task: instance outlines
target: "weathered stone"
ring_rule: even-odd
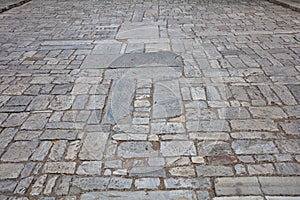
[[[228,142],[218,141],[202,141],[197,144],[197,148],[200,156],[208,156],[225,155],[230,155],[232,152],[230,145]]]
[[[272,164],[268,163],[266,164],[249,165],[247,165],[248,171],[250,175],[270,175],[275,174],[275,170]]]
[[[261,185],[262,190],[264,194],[269,195],[299,195],[300,193],[300,177],[293,176],[295,177],[260,177],[258,178]]]
[[[276,123],[274,123],[274,121],[267,119],[251,119],[253,120],[248,119],[246,120],[234,120],[230,121],[231,125],[233,130],[246,131],[278,131],[278,129]]]
[[[131,104],[133,100],[134,93],[136,84],[134,80],[126,79],[121,79],[113,82],[112,90],[106,110],[103,121],[105,123],[110,123],[112,124],[126,122],[126,120],[131,119],[132,108]],[[119,92],[122,91],[124,92]]]
[[[261,195],[262,193],[259,182],[257,177],[238,177],[232,178],[234,177],[227,177],[225,178],[219,178],[215,179],[215,189],[217,196],[241,195]]]
[[[209,189],[211,184],[208,178],[168,178],[164,180],[164,183],[167,189],[184,189],[182,188],[188,189],[186,188],[200,189],[204,190],[205,189]]]
[[[166,52],[158,52],[142,53],[138,53],[124,54],[118,58],[113,61],[110,65],[110,68],[123,68],[144,67],[180,67],[182,66],[182,62],[181,57],[174,53],[164,51]]]
[[[1,159],[3,161],[17,162],[20,161],[27,161],[32,154],[35,150],[38,144],[38,141],[22,141],[18,142],[14,142],[3,155]]]
[[[96,45],[92,52],[92,55],[97,54],[95,55],[99,54],[103,54],[107,55],[112,54],[112,55],[119,54],[120,52],[122,43],[103,43],[105,44]]]
[[[166,142],[161,142],[161,152],[163,156],[185,156],[196,155],[196,149],[193,142],[189,141],[168,141]]]
[[[68,174],[74,174],[75,170],[76,164],[75,162],[49,162],[45,163],[43,170],[44,173],[50,173],[59,174],[63,173]]]
[[[79,154],[79,158],[82,160],[101,160],[103,156],[103,154],[105,150],[105,146],[107,142],[109,134],[110,133],[104,133],[92,132],[90,133],[86,133],[86,136],[82,146],[82,148]]]
[[[70,108],[71,108],[73,102],[75,97],[73,96],[61,95],[57,95],[51,102],[49,106],[50,109],[55,110],[66,110]]]
[[[175,176],[188,177],[194,177],[195,175],[195,170],[193,166],[180,166],[182,167],[177,167],[171,168],[167,171],[169,172],[171,176]]]
[[[68,140],[72,140],[76,139],[78,132],[77,130],[45,130],[45,132],[41,135],[40,139],[45,140],[59,140],[63,139]]]
[[[70,184],[72,177],[67,176],[63,176],[61,180],[61,183],[59,184],[58,185],[56,192],[57,195],[67,195],[69,191]]]
[[[100,161],[84,161],[78,168],[76,173],[82,175],[100,175],[101,173],[101,168],[102,162]]]
[[[28,107],[27,110],[30,111],[46,110],[49,104],[53,97],[49,95],[38,95],[40,96],[36,96],[32,101]]]
[[[112,139],[122,141],[130,141],[132,140],[137,141],[141,140],[139,141],[145,140],[147,139],[147,135],[145,134],[114,134],[112,137]]]
[[[30,194],[30,195],[35,196],[41,194],[42,191],[44,187],[44,183],[46,182],[47,176],[46,174],[39,176],[36,180],[33,186],[32,187]]]
[[[3,148],[3,149],[6,148],[6,147],[11,141],[14,137],[17,132],[17,129],[13,128],[7,128],[3,130],[0,135],[0,149]]]
[[[222,166],[196,166],[197,177],[198,176],[202,177],[205,176],[233,176],[234,174],[232,167]]]
[[[39,146],[33,154],[30,159],[31,160],[36,161],[40,161],[44,160],[48,153],[52,145],[53,144],[49,141],[42,141]]]
[[[275,163],[275,166],[279,174],[288,175],[298,175],[300,172],[300,164],[296,163]]]
[[[24,195],[27,191],[29,187],[32,182],[34,177],[32,176],[25,178],[20,181],[19,182],[17,186],[14,191],[14,193],[18,194],[22,194]]]
[[[140,178],[135,180],[135,187],[138,189],[157,189],[159,187],[160,183],[160,182],[159,178]]]
[[[104,69],[109,67],[113,61],[119,57],[121,56],[118,54],[115,55],[87,55],[81,67],[83,69]]]
[[[130,171],[129,175],[132,176],[143,176],[160,177],[165,177],[166,175],[165,169],[162,167],[133,167]]]
[[[190,132],[195,132],[199,131],[206,132],[215,132],[230,131],[230,128],[227,121],[223,120],[211,120],[209,121],[189,121],[186,123],[187,129]]]
[[[279,153],[277,148],[273,142],[272,141],[254,140],[236,140],[232,142],[232,147],[236,153],[237,154],[264,154],[275,153]]]
[[[245,119],[250,118],[250,114],[249,113],[245,108],[237,107],[230,107],[228,108],[223,108],[218,110],[219,117],[222,119]]]
[[[35,113],[31,115],[30,115],[28,119],[25,121],[21,127],[21,129],[30,130],[40,130],[44,128],[47,122],[50,117],[51,113]]]
[[[16,187],[17,183],[16,181],[0,181],[0,192],[4,192],[2,193],[9,192],[13,192],[14,188]]]
[[[291,135],[300,136],[300,120],[297,120],[293,121],[289,121],[280,123],[280,125],[287,134]]]
[[[158,156],[158,152],[155,148],[152,143],[148,142],[123,142],[118,146],[117,155],[126,158],[145,157],[156,157]]]
[[[98,192],[94,192],[86,193],[81,195],[81,200],[94,200],[98,199],[117,200],[128,200],[153,199],[158,199],[162,198],[164,199],[185,200],[196,200],[196,196],[194,191],[190,190],[175,190],[171,191],[148,191],[146,192],[142,191],[126,192],[118,191]]]
[[[43,193],[46,195],[50,195],[55,185],[56,181],[58,178],[58,176],[54,176],[52,177],[51,177],[48,181],[46,185]]]
[[[13,113],[2,123],[2,127],[16,127],[22,125],[22,124],[26,119],[28,117],[29,113],[23,112],[21,113]]]
[[[182,123],[174,122],[160,122],[156,123],[152,123],[151,126],[151,133],[154,134],[168,134],[181,133],[185,133],[185,131],[184,127]]]
[[[60,141],[55,141],[52,147],[49,155],[48,158],[53,161],[59,161],[63,160],[63,156],[66,148],[67,146],[67,141],[65,140],[58,140]]]
[[[250,107],[250,111],[255,118],[262,118],[273,119],[277,119],[286,118],[287,116],[282,109],[282,108],[274,106],[270,106],[266,107]]]
[[[278,140],[275,142],[279,149],[284,153],[298,153],[300,150],[300,140],[298,139],[294,139],[292,140]]]
[[[143,24],[138,24],[132,23],[134,24],[125,23],[124,25],[123,23],[116,37],[116,39],[140,39],[159,38],[159,30],[157,25]]]
[[[152,115],[154,119],[159,118],[166,118],[175,117],[181,115],[183,111],[183,107],[181,98],[180,94],[179,85],[177,81],[173,80],[171,81],[158,81],[154,83],[153,106],[153,111]]]

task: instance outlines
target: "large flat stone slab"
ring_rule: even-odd
[[[183,113],[183,107],[182,100],[180,94],[179,83],[175,80],[169,80],[165,81],[161,81],[155,82],[154,86],[154,90],[153,101],[154,102],[153,109],[153,113],[152,115],[154,119],[159,118],[169,118],[179,116]]]
[[[109,102],[106,108],[106,112],[105,113],[103,122],[112,124],[119,123],[126,123],[129,119],[131,122],[131,118],[132,108],[131,104],[133,100],[135,90],[135,86],[136,84],[134,80],[130,79],[122,79],[118,80],[115,80],[113,83],[112,90],[109,98]]]
[[[142,191],[137,191],[133,192],[131,191],[127,192],[119,191],[97,192],[92,192],[81,195],[81,200],[100,200],[98,199],[105,200],[135,200],[139,200],[144,199],[142,200],[162,199],[183,200],[197,200],[196,195],[194,191],[190,190],[176,190],[172,191],[146,191],[148,192]]]
[[[116,37],[116,39],[150,39],[159,38],[159,29],[157,25],[153,25],[141,24],[131,23],[133,24],[125,24],[121,25],[121,27]]]
[[[160,52],[140,53],[136,53],[124,54],[116,59],[111,63],[110,68],[123,68],[144,67],[181,67],[182,65],[182,61],[181,57],[174,53],[167,51],[163,51],[165,52]]]
[[[146,79],[157,78],[161,79],[168,78],[177,78],[182,76],[182,69],[178,67],[147,67],[145,68],[125,68],[109,69],[105,71],[105,73],[104,77],[107,79],[115,79],[128,78],[128,77],[132,79]]]

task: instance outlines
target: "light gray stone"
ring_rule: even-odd
[[[95,200],[99,199],[116,200],[130,200],[151,199],[161,199],[188,200],[195,200],[197,199],[194,191],[190,190],[175,190],[171,191],[148,191],[146,192],[142,191],[126,192],[118,191],[98,192],[94,192],[86,193],[81,195],[81,200]]]
[[[75,170],[76,164],[75,162],[46,162],[43,169],[43,173],[47,173],[60,174],[62,173],[67,174],[74,174]]]
[[[208,132],[217,132],[230,131],[230,128],[228,122],[224,120],[218,120],[202,121],[198,120],[200,121],[189,121],[186,123],[187,129],[190,132],[195,132],[199,131]]]
[[[45,130],[45,132],[41,135],[40,139],[45,140],[59,140],[61,139],[72,140],[76,139],[78,132],[77,130]]]
[[[126,158],[147,157],[156,157],[158,156],[158,152],[155,148],[151,142],[122,142],[118,147],[117,151],[117,155]]]
[[[202,141],[197,144],[197,148],[200,156],[209,156],[224,155],[228,155],[232,154],[232,151],[229,143],[228,142],[218,141]]]
[[[244,131],[278,131],[278,129],[276,124],[274,121],[267,119],[249,119],[245,120],[231,120],[230,122],[233,130]]]
[[[134,167],[130,170],[129,175],[132,176],[141,176],[158,177],[166,177],[166,173],[164,168],[162,167]]]
[[[8,181],[0,181],[0,192],[4,193],[7,192],[13,192],[14,188],[17,186],[17,182],[15,181],[10,181],[6,180]]]
[[[125,23],[126,24],[122,24],[120,29],[116,37],[116,39],[154,39],[159,38],[159,30],[157,25],[147,24]]]
[[[182,114],[183,110],[183,106],[180,94],[179,85],[177,81],[173,80],[171,81],[158,81],[154,83],[153,105],[153,109],[152,116],[154,119],[161,118],[169,118],[179,116]]]
[[[113,82],[112,90],[111,93],[104,117],[103,122],[112,124],[119,123],[125,123],[129,118],[131,122],[132,107],[131,104],[133,100],[134,93],[136,84],[134,80],[126,79],[121,79]]]
[[[104,69],[109,67],[113,61],[117,59],[117,58],[121,56],[119,54],[115,55],[87,55],[81,67],[83,69]]]
[[[208,178],[166,178],[168,179],[164,179],[164,183],[167,189],[189,189],[187,188],[200,189],[204,190],[206,189],[210,189],[211,184]]]
[[[17,162],[20,161],[27,161],[32,154],[35,150],[38,145],[38,141],[19,141],[11,144],[8,149],[3,155],[1,159],[3,161]]]
[[[298,175],[300,172],[300,164],[298,163],[275,163],[275,166],[279,174],[286,175]]]
[[[300,136],[300,120],[296,120],[292,121],[289,121],[280,123],[280,125],[283,129],[288,135]]]
[[[292,177],[259,177],[259,181],[261,185],[262,191],[267,195],[300,195],[300,177],[294,176],[290,176]]]
[[[52,147],[49,155],[48,158],[49,159],[52,161],[61,161],[63,160],[63,156],[66,148],[67,146],[67,141],[65,140],[58,140],[60,141],[55,141]]]
[[[273,119],[277,119],[286,118],[287,116],[282,109],[282,108],[275,106],[269,106],[265,107],[250,107],[250,111],[255,118],[262,118]]]
[[[256,140],[236,140],[232,142],[232,147],[236,154],[264,154],[275,153],[279,153],[278,149],[272,141]]]
[[[160,181],[159,178],[140,178],[135,180],[135,187],[138,189],[158,189],[159,185],[160,185]]]
[[[163,156],[195,156],[196,154],[196,149],[193,142],[189,141],[167,141],[165,142],[161,142],[161,152]]]
[[[109,133],[96,132],[92,132],[90,133],[86,133],[86,136],[83,143],[82,148],[79,154],[79,158],[82,160],[100,160],[103,158],[103,154],[105,150],[105,146],[107,142],[109,134]]]
[[[77,174],[82,175],[100,175],[101,173],[101,168],[102,162],[100,161],[84,161],[78,168],[76,172]]]
[[[243,195],[261,195],[262,193],[259,182],[257,177],[225,177],[223,178],[219,178],[215,179],[215,189],[217,196],[221,196],[238,195],[236,196]]]
[[[72,105],[75,98],[74,96],[61,95],[57,95],[51,102],[49,106],[50,109],[55,110],[68,110]]]
[[[232,167],[224,166],[196,166],[196,168],[197,176],[201,177],[205,176],[204,177],[216,176],[220,177],[225,176],[233,176],[234,174]]]
[[[21,113],[14,113],[10,114],[8,118],[2,123],[2,127],[16,127],[22,125],[22,124],[26,119],[28,117],[29,113],[23,112]]]
[[[52,142],[48,141],[43,141],[41,142],[40,142],[39,146],[33,154],[30,159],[31,160],[36,161],[40,161],[44,160],[48,153],[52,145]]]
[[[172,52],[171,52],[163,51],[165,52],[160,52],[140,53],[136,53],[124,54],[116,59],[110,64],[110,68],[125,68],[146,67],[181,67],[182,65],[182,61],[180,56]]]
[[[27,191],[29,187],[32,182],[34,177],[32,176],[25,178],[20,181],[19,182],[17,186],[14,191],[15,194],[22,194],[24,195]]]
[[[177,122],[159,122],[157,123],[151,123],[151,133],[154,134],[170,134],[181,133],[185,133],[185,129],[183,125],[183,123]]]

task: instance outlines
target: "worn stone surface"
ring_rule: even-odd
[[[299,27],[300,17],[299,13],[274,5],[269,1],[222,0],[218,1],[193,0],[139,1],[54,1],[45,0],[31,2],[0,14],[0,175],[0,199],[72,200],[85,199],[149,199],[247,200],[294,199],[299,198],[299,164],[300,160],[299,119],[300,48]]]

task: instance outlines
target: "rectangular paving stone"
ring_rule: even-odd
[[[159,152],[157,151],[151,142],[122,142],[118,147],[117,151],[117,155],[125,158],[129,158],[146,157],[157,157]]]
[[[135,176],[140,177],[140,176],[157,177],[166,177],[166,172],[164,168],[162,167],[156,167],[152,166],[154,167],[134,167],[130,170],[129,175],[130,176]]]
[[[79,158],[82,160],[100,160],[104,157],[103,156],[108,138],[109,134],[110,133],[96,132],[89,132],[91,133],[86,133],[86,136],[83,143],[82,148],[79,154]]]
[[[21,112],[23,113],[14,113],[10,114],[8,118],[2,123],[2,127],[16,127],[22,125],[22,124],[26,119],[28,117],[29,113],[25,112]]]
[[[289,177],[258,177],[263,193],[267,195],[300,195],[300,177],[295,176],[291,176]]]
[[[0,166],[0,179],[8,179],[17,178],[20,174],[24,167],[24,164],[14,163],[15,164],[5,163],[1,163]]]
[[[264,197],[260,196],[234,196],[232,197],[214,197],[213,200],[241,200],[239,199],[248,200],[264,200]]]
[[[205,190],[206,189],[210,189],[210,182],[208,178],[168,178],[163,180],[166,188],[169,189],[185,189],[189,188]]]
[[[233,141],[232,146],[233,150],[237,153],[235,154],[266,154],[279,153],[279,152],[273,141],[255,140],[235,140],[236,141]]]
[[[45,130],[43,134],[41,135],[40,139],[43,140],[58,140],[63,139],[68,140],[72,140],[76,139],[78,132],[77,130]]]
[[[135,180],[135,187],[138,189],[158,189],[159,185],[160,185],[160,181],[159,178],[140,178]]]
[[[178,81],[174,80],[170,80],[172,81],[157,81],[154,83],[153,106],[152,116],[154,119],[161,118],[169,118],[179,116],[181,115],[183,111],[183,107],[182,100],[180,94],[179,85]]]
[[[21,129],[30,130],[40,130],[44,128],[50,117],[51,113],[32,113],[28,118],[23,124],[21,127]]]
[[[185,156],[196,155],[196,149],[194,143],[190,141],[168,141],[166,142],[161,142],[161,152],[163,156]]]
[[[225,176],[233,176],[234,174],[232,167],[228,166],[196,166],[196,168],[197,176],[201,177],[205,176],[204,177],[216,176],[220,177]]]
[[[75,162],[46,162],[43,168],[43,173],[47,173],[60,174],[62,173],[67,174],[74,174],[75,170],[76,164]]]
[[[118,191],[98,192],[92,192],[84,194],[81,195],[81,200],[94,200],[98,199],[117,200],[130,200],[151,199],[172,199],[177,200],[182,199],[197,200],[196,195],[194,191],[190,190],[174,190],[172,191],[148,191],[146,192],[142,191],[126,192]]]
[[[102,44],[96,45],[92,51],[92,55],[97,55],[101,54],[108,55],[110,54],[115,55],[120,53],[122,44],[120,43],[106,43]]]
[[[231,196],[248,195],[262,195],[262,191],[261,191],[259,182],[257,177],[228,177],[224,178],[219,178],[215,179],[215,189],[217,196],[228,196],[233,195]]]
[[[190,132],[195,132],[199,131],[204,132],[223,132],[230,131],[230,128],[228,122],[224,120],[218,120],[202,121],[198,120],[200,121],[188,121],[186,124],[187,130]]]
[[[6,180],[8,181],[0,181],[0,192],[4,192],[2,193],[9,192],[13,192],[14,188],[16,187],[17,183],[16,181],[10,181]]]
[[[285,162],[287,163],[275,163],[275,166],[279,174],[286,175],[296,175],[300,174],[300,164],[298,163],[289,163]]]
[[[246,131],[278,131],[278,129],[276,124],[274,121],[267,119],[248,119],[246,120],[231,120],[230,123],[232,127],[233,130]]]

